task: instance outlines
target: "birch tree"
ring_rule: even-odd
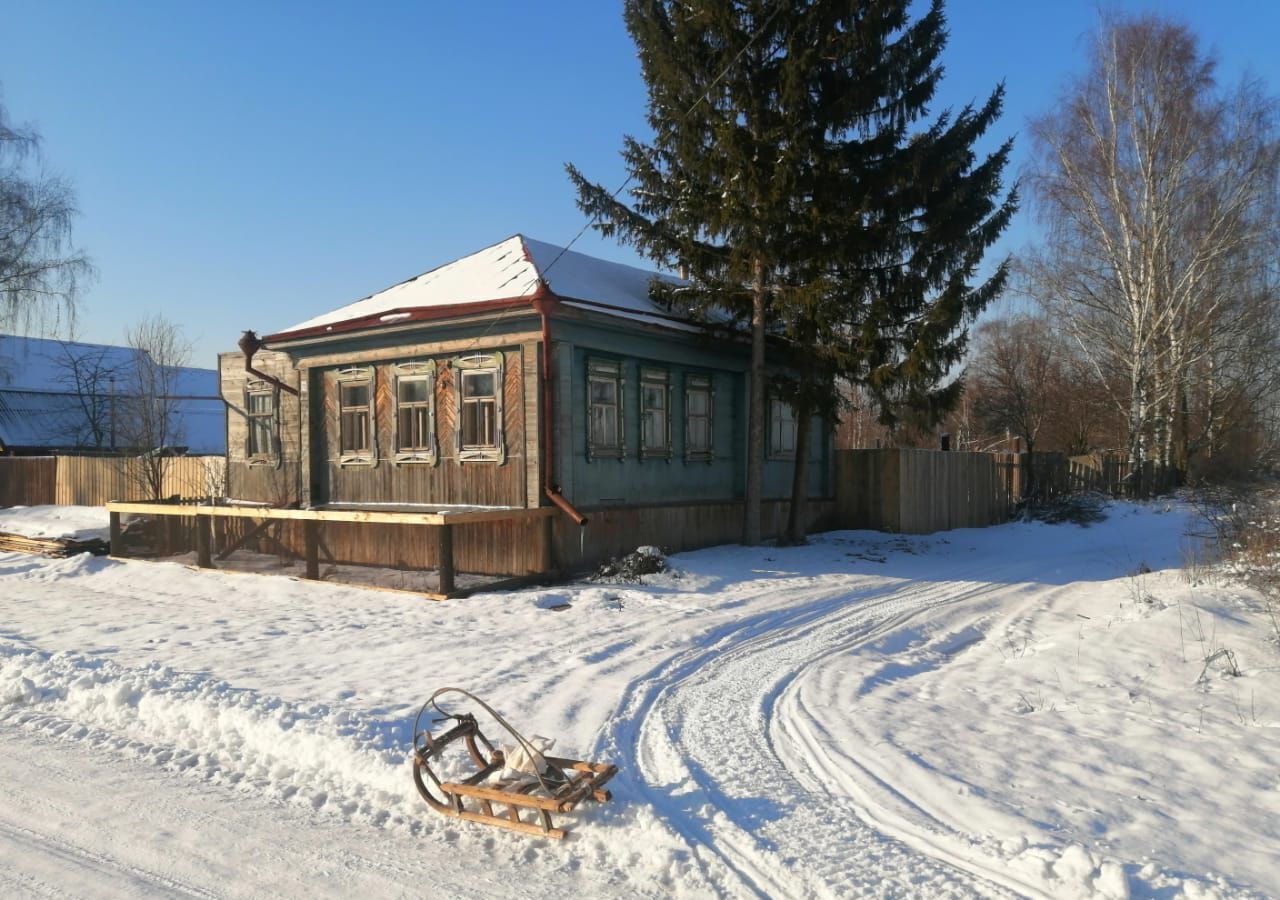
[[[190,361],[190,347],[179,326],[159,315],[142,320],[128,330],[126,344],[133,352],[133,359],[126,376],[126,411],[118,426],[122,445],[138,452],[137,458],[125,458],[122,463],[134,488],[147,499],[159,500],[164,498],[165,477],[170,467],[173,447],[184,439],[185,431],[181,407],[180,384],[181,368]]]
[[[1229,418],[1227,397],[1255,396],[1275,374],[1257,344],[1261,325],[1272,336],[1276,302],[1274,263],[1267,256],[1277,234],[1275,102],[1250,80],[1228,91],[1218,86],[1215,63],[1188,29],[1155,16],[1105,19],[1094,38],[1086,74],[1068,86],[1054,111],[1032,123],[1031,134],[1035,155],[1028,178],[1048,233],[1044,248],[1026,258],[1023,271],[1029,291],[1052,310],[1093,367],[1101,384],[1119,386],[1109,397],[1127,421],[1129,459],[1134,466],[1150,459],[1184,469],[1195,451],[1208,448]]]
[[[71,241],[71,227],[78,210],[74,191],[66,180],[43,169],[40,156],[40,137],[34,129],[11,122],[4,105],[0,102],[0,328],[10,330],[37,322],[72,320],[81,283],[94,271],[88,259]]]

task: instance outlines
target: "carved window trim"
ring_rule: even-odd
[[[338,462],[340,466],[376,466],[378,457],[376,407],[376,369],[372,366],[348,366],[338,370],[336,379]],[[347,449],[347,414],[358,415],[362,410],[365,414],[366,447]],[[363,384],[367,388],[368,398],[367,404],[345,404],[346,390]]]
[[[640,458],[645,459],[672,459],[671,400],[671,376],[668,370],[641,366],[639,395],[640,413]],[[650,417],[650,412],[658,412],[660,416],[658,441],[650,441],[649,424],[659,417]],[[661,406],[649,406],[649,400],[654,397],[661,398]]]
[[[456,399],[455,441],[458,462],[491,462],[501,465],[506,461],[504,428],[505,360],[502,351],[483,354],[474,354],[455,359],[453,365],[455,373],[454,384]],[[472,403],[482,405],[487,395],[466,396],[466,384],[482,374],[492,374],[494,391],[492,399],[493,417],[493,445],[472,444],[464,445],[464,418],[466,406]]]
[[[587,429],[587,455],[589,460],[600,459],[624,459],[626,451],[625,430],[625,382],[621,361],[591,357],[587,361],[586,407]],[[613,395],[611,403],[595,395],[594,385],[609,385]],[[607,441],[607,437],[597,425],[612,419],[615,440],[612,444]]]
[[[769,398],[768,418],[768,457],[775,459],[795,459],[797,436],[797,422],[794,406],[779,398],[773,397]]]
[[[437,369],[435,360],[399,363],[392,367],[393,381],[393,420],[395,424],[395,446],[394,461],[398,464],[414,464],[437,465],[439,456],[436,432],[436,401],[435,396]],[[406,444],[406,435],[401,412],[410,409],[425,409],[426,420],[425,431],[425,441],[420,445]],[[426,401],[409,401],[402,400],[401,385],[412,383],[425,383]]]
[[[247,429],[244,448],[246,460],[250,466],[268,466],[277,467],[281,464],[279,388],[265,381],[257,380],[246,383],[244,391],[244,406]],[[261,428],[265,428],[265,448],[256,446],[255,435]],[[266,397],[267,409],[254,412],[254,400]]]
[[[685,459],[692,461],[710,461],[714,456],[715,391],[713,378],[707,375],[687,374],[685,378]],[[694,430],[693,425],[697,419],[705,419],[706,446],[702,447],[695,446],[693,435]],[[691,412],[692,408],[691,397],[695,394],[706,394],[706,414],[697,414]]]

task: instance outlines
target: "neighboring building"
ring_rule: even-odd
[[[132,387],[138,352],[126,347],[6,335],[0,335],[0,452],[26,455],[56,453],[105,453],[137,449],[123,446],[130,431],[125,418],[138,408]],[[213,369],[177,368],[171,386],[174,415],[168,445],[195,454],[224,454],[226,409],[218,393],[218,374]]]
[[[738,540],[742,527],[749,347],[735,336],[714,337],[649,300],[651,273],[518,236],[258,341],[248,333],[238,352],[220,354],[221,390],[228,407],[228,490],[230,498],[304,505],[470,505],[504,507],[558,506],[565,512],[554,519],[557,564],[571,568],[646,543],[685,548]],[[767,533],[781,524],[792,476],[796,424],[788,406],[771,401],[765,480]],[[831,428],[815,420],[810,484],[814,519],[830,514],[834,489]]]

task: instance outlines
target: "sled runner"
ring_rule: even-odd
[[[431,808],[447,816],[500,827],[532,835],[563,839],[567,831],[553,826],[551,814],[571,813],[587,797],[602,802],[612,797],[602,786],[618,772],[615,765],[544,755],[548,741],[541,748],[522,736],[493,710],[471,694],[459,688],[443,688],[432,694],[420,711],[414,723],[414,781],[419,793]],[[514,745],[499,750],[481,731],[473,713],[449,713],[437,706],[437,699],[448,692],[464,695],[489,714],[515,741]],[[459,780],[442,780],[439,772],[444,751],[461,740],[475,771]],[[435,735],[418,727],[429,706],[438,714],[431,724],[456,723]]]

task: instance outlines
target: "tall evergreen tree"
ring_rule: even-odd
[[[1008,144],[976,166],[972,145],[998,115],[1002,92],[914,133],[942,76],[937,60],[946,38],[941,0],[915,23],[907,16],[908,0],[797,0],[786,4],[758,0],[627,0],[623,15],[638,48],[649,95],[650,143],[626,137],[623,155],[633,181],[630,206],[568,166],[582,208],[606,235],[617,235],[660,264],[687,272],[687,286],[654,285],[656,294],[685,309],[720,309],[751,326],[752,348],[745,543],[759,543],[764,443],[764,351],[767,332],[785,337],[792,376],[775,383],[798,409],[798,434],[790,538],[802,539],[809,424],[814,414],[835,412],[831,376],[840,373],[867,386],[888,423],[905,407],[936,417],[955,399],[957,386],[938,386],[964,351],[965,324],[998,293],[1005,279],[1004,266],[978,288],[968,284],[984,251],[1003,229],[1014,208],[1013,196],[997,201]]]

